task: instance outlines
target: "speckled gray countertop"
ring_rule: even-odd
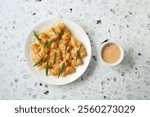
[[[150,99],[150,0],[6,0],[4,1],[0,0],[0,69],[0,99]],[[24,46],[28,32],[37,22],[51,16],[51,15],[58,16],[70,19],[74,21],[83,27],[87,33],[90,39],[92,47],[92,56],[90,64],[86,72],[76,81],[64,86],[54,86],[35,80],[32,76],[25,61],[24,52]],[[119,43],[125,49],[125,57],[123,61],[120,65],[113,67],[107,67],[102,64],[99,58],[99,49],[100,45],[106,38]]]

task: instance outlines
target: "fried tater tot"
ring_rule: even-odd
[[[33,54],[35,54],[39,52],[41,48],[40,44],[36,43],[33,43],[31,46],[31,47]]]
[[[62,74],[62,76],[66,76],[67,75],[75,72],[75,68],[73,66],[69,66],[67,67],[66,67]]]

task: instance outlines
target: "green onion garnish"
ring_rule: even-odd
[[[46,62],[46,76],[48,76],[48,62]]]
[[[76,61],[78,58],[81,46],[76,50]]]
[[[63,29],[59,35],[59,42],[61,40],[64,33],[64,31]]]
[[[67,51],[67,46],[65,46],[64,51],[65,55]]]
[[[41,40],[38,36],[34,30],[33,32],[35,37],[38,41],[41,45]]]
[[[58,79],[59,77],[62,73],[64,69],[65,65],[65,63],[62,63],[60,69],[59,70]]]
[[[43,57],[41,57],[35,62],[34,66],[38,65],[39,64],[43,61]]]
[[[51,28],[55,34],[56,34],[56,30],[55,32],[54,28]]]
[[[55,51],[53,61],[53,66],[56,62],[56,53]]]
[[[51,40],[45,43],[43,47],[46,48],[44,47],[49,47],[54,41],[54,39]]]

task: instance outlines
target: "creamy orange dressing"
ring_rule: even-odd
[[[105,46],[104,47],[101,54],[103,59],[106,63],[112,64],[117,62],[119,59],[121,55],[121,53],[119,47],[115,44],[111,43]]]

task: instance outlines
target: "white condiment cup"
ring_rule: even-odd
[[[124,52],[122,47],[118,44],[114,42],[106,42],[102,44],[101,43],[100,52],[100,58],[103,64],[111,66],[114,66],[120,64],[124,57]],[[103,59],[102,54],[103,48],[109,44],[115,44],[120,50],[120,58],[114,63],[108,63]]]

